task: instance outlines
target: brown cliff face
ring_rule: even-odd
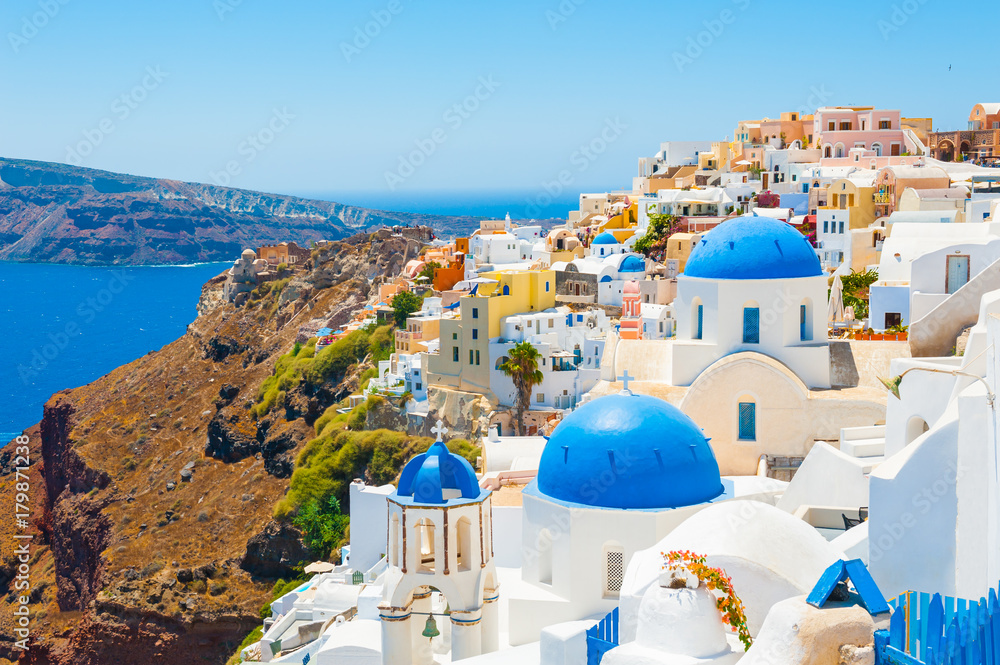
[[[0,260],[108,265],[178,264],[234,260],[243,249],[292,240],[306,247],[310,241],[325,239],[333,240],[385,225],[421,225],[433,227],[440,235],[466,234],[478,227],[479,218],[385,212],[322,201],[200,184],[126,175],[51,163],[0,158]]]
[[[205,285],[203,313],[180,339],[87,385],[55,395],[47,404],[41,424],[29,432],[34,463],[30,466],[33,532],[31,575],[32,644],[26,655],[14,651],[12,574],[17,564],[11,547],[14,524],[0,519],[0,662],[21,656],[21,662],[84,665],[198,661],[221,663],[260,620],[258,610],[269,598],[276,577],[308,556],[295,529],[272,521],[273,506],[286,492],[297,452],[315,435],[303,415],[351,388],[344,382],[299,404],[257,421],[250,410],[262,381],[272,373],[276,358],[291,349],[303,323],[342,315],[343,304],[371,288],[363,275],[369,270],[384,271],[416,256],[420,243],[383,236],[337,244],[294,274],[288,298],[266,298],[242,308],[218,303],[219,279]],[[0,505],[13,505],[16,489],[12,455],[0,451]]]

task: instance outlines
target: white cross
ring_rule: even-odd
[[[630,376],[626,369],[623,376],[617,378],[623,383],[623,387],[622,394],[631,394],[631,391],[629,389],[629,382],[635,378]]]
[[[436,442],[442,442],[442,437],[448,432],[448,428],[444,427],[443,421],[439,419],[436,423],[435,427],[431,429],[431,432],[437,435]]]

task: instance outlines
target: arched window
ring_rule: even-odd
[[[845,148],[843,144],[838,143],[835,147],[835,155],[838,159],[844,157],[845,152]]]
[[[703,321],[704,311],[702,302],[700,298],[695,298],[692,303],[692,330],[691,335],[692,339],[699,340],[703,339]]]
[[[399,566],[399,556],[398,552],[399,546],[399,530],[400,524],[398,515],[393,514],[390,521],[388,563],[392,566]]]
[[[829,144],[824,147],[824,157],[828,158],[832,156],[832,148]]]
[[[882,152],[883,148],[881,143],[876,142],[872,144],[872,149],[878,157],[882,156]]]
[[[423,518],[417,522],[414,528],[416,539],[415,548],[418,559],[418,564],[417,568],[418,572],[436,572],[435,524],[428,518]]]
[[[754,303],[749,303],[743,307],[743,344],[760,344],[760,308]]]
[[[463,571],[471,571],[472,561],[471,523],[468,517],[461,517],[456,524],[456,539],[457,543],[456,554],[456,561],[458,570]]]
[[[813,307],[811,299],[807,298],[800,303],[799,312],[799,323],[800,341],[809,341],[813,340],[812,321]]]
[[[738,400],[738,423],[738,440],[743,441],[756,441],[756,401],[751,395],[745,395]]]
[[[604,576],[603,574],[604,597],[618,597],[622,586],[625,568],[623,547],[617,543],[611,542],[605,544],[603,550]]]
[[[505,284],[502,289],[502,294],[505,296],[510,295],[510,289],[509,285]]]
[[[552,533],[546,528],[542,528],[539,533],[537,542],[538,558],[538,572],[539,582],[545,584],[552,584],[553,556],[552,550],[553,546],[553,538]]]

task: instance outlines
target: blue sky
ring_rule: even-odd
[[[996,78],[980,67],[987,50],[972,39],[930,37],[955,20],[956,6],[937,1],[814,3],[741,0],[702,2],[608,2],[588,0],[435,3],[406,0],[351,1],[173,0],[169,3],[128,0],[6,0],[0,7],[0,86],[0,156],[65,162],[115,171],[295,194],[335,193],[361,201],[440,190],[544,191],[566,169],[573,175],[565,189],[574,192],[628,186],[638,157],[656,152],[660,141],[731,138],[736,121],[822,104],[857,104],[901,109],[905,116],[932,117],[941,129],[962,128],[973,103],[996,100]],[[986,3],[961,20],[993,25],[1000,11]]]

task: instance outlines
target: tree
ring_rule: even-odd
[[[315,498],[302,506],[293,520],[293,524],[303,531],[304,542],[313,554],[321,559],[326,559],[334,548],[338,546],[343,539],[350,522],[349,516],[342,514],[338,499],[331,495],[324,501]]]
[[[678,218],[670,214],[650,214],[648,227],[645,234],[634,243],[634,250],[652,258],[654,254],[661,254],[665,247],[665,242],[676,230]]]
[[[543,381],[543,373],[538,369],[540,354],[529,342],[521,342],[514,346],[508,353],[508,358],[500,367],[503,374],[511,378],[514,384],[516,393],[515,400],[516,424],[518,435],[523,435],[525,413],[529,410],[533,387]]]
[[[861,272],[853,271],[849,274],[842,277],[843,295],[844,306],[853,306],[856,320],[861,320],[868,317],[869,310],[868,306],[869,292],[869,287],[878,280],[878,273],[874,269]]]
[[[417,277],[425,277],[428,283],[433,283],[435,270],[441,267],[441,266],[437,261],[431,261],[418,273]]]
[[[393,313],[394,322],[397,328],[405,328],[407,318],[414,313],[420,310],[423,299],[415,293],[408,291],[403,291],[395,295],[392,301]]]

